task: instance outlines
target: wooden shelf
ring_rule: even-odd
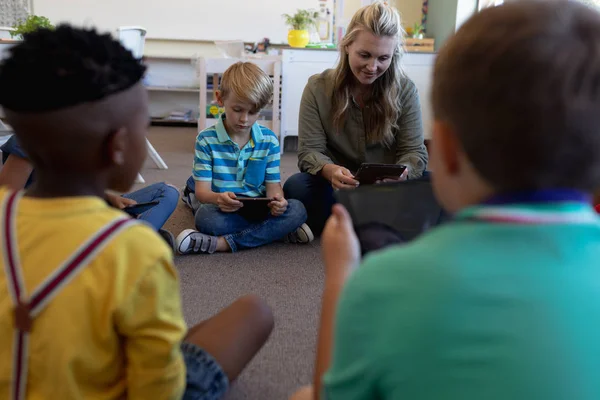
[[[433,53],[434,51],[435,40],[431,38],[418,39],[414,38],[406,38],[404,46],[407,52],[428,53]]]
[[[200,88],[192,88],[180,87],[158,86],[146,86],[147,90],[150,91],[176,92],[180,92],[197,93],[200,91]],[[207,92],[213,90],[211,89],[207,89]]]
[[[184,127],[192,127],[197,128],[199,123],[195,120],[189,121],[171,120],[163,118],[151,118],[151,125],[154,126]],[[272,127],[273,123],[272,120],[266,120],[262,119],[257,121],[257,123],[266,127],[273,130]],[[205,126],[201,129],[204,129],[214,125],[218,121],[214,118],[205,118]]]
[[[197,127],[197,121],[189,121],[171,120],[163,118],[151,118],[151,125],[154,126],[160,126],[183,127]]]

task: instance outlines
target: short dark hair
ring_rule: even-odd
[[[141,80],[145,72],[145,66],[117,41],[108,34],[100,34],[92,29],[82,29],[62,24],[54,30],[40,29],[25,36],[23,42],[10,49],[10,55],[0,66],[0,105],[15,112],[40,112],[56,110],[87,102],[98,101],[108,96],[125,90],[133,86]]]
[[[590,191],[600,185],[600,14],[584,5],[565,0],[526,0],[484,10],[467,21],[439,52],[435,66],[432,93],[433,110],[436,120],[445,122],[454,129],[470,161],[481,176],[498,190],[544,189],[562,187]]]

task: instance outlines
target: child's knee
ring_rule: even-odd
[[[306,221],[307,217],[307,213],[306,209],[304,205],[301,201],[294,199],[288,199],[288,208],[290,216],[296,222],[300,225]]]
[[[201,205],[195,213],[195,217],[194,217],[196,229],[201,232],[206,234],[213,235],[217,224],[216,217],[215,213],[216,211],[212,205]]]
[[[261,298],[253,294],[249,294],[240,298],[236,301],[239,305],[253,322],[254,325],[260,328],[261,333],[266,337],[268,337],[273,329],[274,325],[274,316],[271,307]]]
[[[171,184],[164,182],[163,184],[162,182],[164,195],[170,199],[175,201],[176,203],[179,199],[179,189],[175,186]]]

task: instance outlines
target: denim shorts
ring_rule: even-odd
[[[186,389],[182,400],[215,400],[222,399],[229,387],[229,383],[228,378],[222,368],[213,357],[201,348],[191,343],[183,343],[181,346],[186,367]]]

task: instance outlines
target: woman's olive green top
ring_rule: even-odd
[[[427,167],[428,155],[424,143],[423,128],[419,98],[416,86],[407,76],[401,79],[401,113],[397,123],[399,128],[395,130],[393,143],[388,146],[382,143],[367,144],[365,121],[368,111],[368,106],[362,109],[354,102],[351,103],[342,131],[338,133],[334,127],[332,109],[333,87],[333,70],[327,70],[322,73],[311,77],[306,85],[301,102],[299,118],[299,160],[298,165],[300,170],[315,175],[319,173],[324,165],[333,163],[347,168],[355,173],[363,162],[394,164],[403,164],[409,166],[409,178],[419,178]]]

